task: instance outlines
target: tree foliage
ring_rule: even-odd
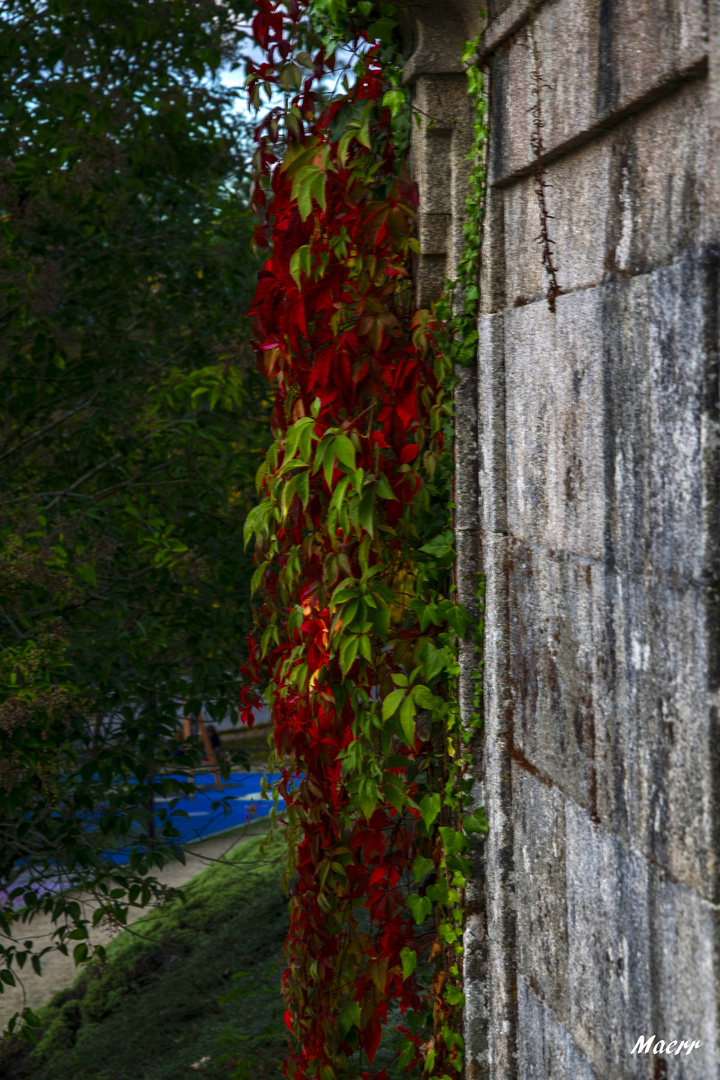
[[[103,851],[134,833],[135,856],[107,902],[122,917],[122,897],[142,900],[153,886],[142,877],[173,852],[171,814],[147,852],[150,785],[167,790],[158,772],[192,758],[174,759],[178,701],[203,702],[219,717],[237,701],[237,668],[249,622],[249,559],[242,554],[241,525],[253,498],[255,456],[265,443],[265,383],[253,370],[244,319],[254,276],[244,174],[245,131],[232,92],[222,86],[217,72],[237,59],[247,2],[210,0],[7,0],[0,4],[0,775],[0,885],[20,881],[28,912],[44,905],[74,923],[68,900],[32,890],[51,870],[99,886],[108,867]],[[87,951],[78,914],[78,959]],[[17,965],[20,956],[10,946],[5,961]]]

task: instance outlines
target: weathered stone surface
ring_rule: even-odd
[[[647,109],[641,116],[634,115],[573,154],[548,163],[547,171],[550,226],[561,289],[568,291],[601,283],[610,274],[640,273],[676,258],[678,253],[698,242],[704,201],[706,91],[703,83],[694,82],[678,88],[671,96]],[[509,305],[520,305],[546,294],[548,282],[542,267],[539,242],[540,218],[533,177],[522,177],[503,190],[506,288]],[[668,128],[675,133],[668,141]]]
[[[502,315],[488,315],[479,319],[479,356],[481,360],[478,366],[478,431],[480,440],[478,465],[479,479],[478,499],[481,531],[487,536],[494,534],[505,536],[507,529],[506,472],[507,468],[505,363],[504,350],[504,320]]]
[[[450,72],[462,72],[462,49],[465,41],[476,37],[479,27],[480,12],[476,0],[448,0],[441,6],[434,0],[400,0],[409,15],[413,41],[411,51],[404,68],[404,80],[411,83],[418,75],[443,74]]]
[[[489,188],[486,193],[485,200],[481,265],[480,272],[480,308],[482,316],[498,312],[506,307],[509,292],[505,274],[505,233],[506,193],[504,189]],[[534,272],[529,268],[528,273]]]
[[[439,62],[431,75],[415,72],[412,76],[414,105],[423,124],[413,132],[411,166],[418,188],[420,207],[418,229],[420,251],[417,280],[419,306],[428,306],[439,298],[448,279],[454,279],[456,267],[463,250],[463,231],[470,165],[467,159],[473,138],[471,106],[467,96],[465,74],[454,68],[443,70]],[[458,48],[462,51],[462,42],[458,37]]]
[[[500,16],[507,15],[511,12],[517,12],[517,17],[525,18],[527,15],[527,10],[528,0],[488,0],[486,7],[487,16],[489,21],[488,29],[492,28],[495,31],[494,40],[497,33],[497,26],[500,21]],[[505,20],[502,20],[503,24],[501,32],[506,32]]]
[[[597,1080],[598,1075],[576,1046],[565,1024],[559,1021],[554,1013],[531,989],[524,978],[520,977],[518,981],[518,1019],[521,1038],[519,1043],[518,1074],[525,1080]]]
[[[596,683],[592,591],[588,589],[588,579],[592,585],[594,567],[574,561],[552,559],[528,546],[513,542],[508,560],[510,639],[509,675],[513,706],[513,743],[524,758],[583,806],[588,806],[597,817],[597,783],[595,771],[595,700],[603,691]]]
[[[463,939],[464,950],[463,973],[465,985],[466,1005],[465,1039],[466,1073],[468,1080],[473,1080],[488,1075],[488,1016],[487,1005],[488,991],[487,982],[488,976],[486,922],[484,907],[481,913],[467,914]]]
[[[591,291],[558,298],[555,317],[544,301],[505,312],[505,359],[506,367],[508,468],[515,481],[508,488],[508,522],[511,534],[528,542],[594,558],[601,557],[603,541],[603,493],[602,324],[598,314],[598,297]]]
[[[718,1077],[720,814],[720,404],[718,332],[720,304],[720,2],[711,0],[492,0],[481,58],[487,66],[491,127],[481,280],[477,398],[478,457],[473,456],[472,378],[465,376],[458,402],[458,584],[468,594],[479,550],[487,585],[484,672],[485,729],[481,755],[474,757],[477,798],[485,798],[490,830],[477,856],[466,936],[468,1080],[673,1080]],[[459,148],[469,146],[470,122],[460,102],[460,70],[428,60],[428,77],[415,65],[416,100],[439,121],[415,141],[423,252],[419,295],[429,298],[460,257],[465,177]],[[533,174],[532,19],[539,58],[549,225],[561,292],[551,312],[539,244],[540,220]],[[701,1041],[689,1057],[629,1054],[638,1037]],[[427,25],[456,37],[463,21],[435,4]],[[473,654],[462,644],[463,680]]]
[[[670,578],[700,581],[710,572],[708,534],[703,525],[706,481],[703,470],[703,433],[707,426],[706,372],[713,346],[708,337],[708,310],[717,304],[713,253],[691,257],[630,282],[622,280],[601,290],[601,318],[605,357],[604,392],[605,559],[640,574],[667,574]]]
[[[705,364],[704,347],[706,343],[705,306],[707,298],[716,307],[718,294],[708,296],[703,264],[691,261],[657,271],[648,282],[648,337],[650,428],[650,491],[649,512],[651,535],[650,557],[653,568],[670,576],[699,580],[703,577],[706,540],[703,528],[702,414],[705,402]]]
[[[624,0],[614,3],[595,3],[590,0],[560,0],[542,5],[536,16],[535,27],[542,87],[543,140],[549,156],[586,139],[617,115],[626,113],[672,88],[677,82],[701,72],[707,55],[706,16],[703,0],[668,0],[660,13],[652,0]],[[493,183],[532,169],[531,145],[533,94],[533,59],[527,24],[496,53],[492,68],[495,91],[493,95],[490,176]]]
[[[570,1026],[576,1043],[604,1077],[648,1076],[645,1059],[633,1059],[629,1054],[639,1034],[652,1033],[651,934],[651,912],[648,904],[649,868],[647,861],[603,831],[594,829],[589,814],[568,801],[566,812],[567,834],[567,878]]]
[[[555,360],[555,321],[544,302],[504,313],[507,464],[507,472],[512,481],[507,488],[507,518],[509,534],[539,546],[547,541],[550,489],[548,465],[550,453],[548,442],[552,421],[551,412],[553,401],[549,383]]]
[[[706,371],[712,349],[708,337],[708,311],[717,304],[715,255],[700,253],[651,273],[559,297],[555,316],[543,300],[504,312],[505,366],[507,405],[507,466],[514,479],[508,490],[508,522],[511,534],[530,543],[619,566],[637,573],[668,574],[674,579],[701,580],[707,575],[714,542],[702,525],[707,503],[704,492],[703,449],[718,463],[708,431]]]
[[[452,216],[442,213],[428,213],[423,211],[418,214],[417,230],[418,238],[423,255],[445,256],[448,248],[448,234]]]
[[[698,898],[693,892],[675,884],[666,877],[656,875],[650,895],[652,939],[653,1016],[654,1030],[667,1042],[673,1040],[700,1040],[704,1045],[681,1057],[666,1054],[669,1080],[703,1080],[719,1075],[717,1000],[718,972],[717,955],[709,945],[717,935],[718,911]],[[662,974],[654,978],[659,967]]]
[[[421,213],[430,215],[439,214],[449,221],[450,193],[450,167],[452,144],[452,132],[449,128],[442,127],[431,129],[425,132],[423,154],[418,154],[418,165],[415,170],[415,176],[417,181],[422,208]],[[430,96],[425,85],[425,96]],[[426,85],[430,80],[421,80]]]
[[[568,917],[566,900],[565,833],[564,796],[545,779],[528,772],[513,762],[514,852],[516,908],[524,930],[517,942],[518,967],[538,995],[552,1007],[557,1018],[565,1022],[569,1019],[568,984]]]
[[[484,700],[485,704],[484,761],[485,795],[489,826],[486,842],[488,973],[488,1054],[491,1076],[513,1076],[516,1060],[516,1029],[515,912],[513,877],[512,789],[509,753],[512,727],[511,703],[507,683],[507,620],[504,591],[507,550],[505,538],[491,533],[483,538],[483,559],[486,578],[486,615]]]
[[[697,587],[674,588],[608,573],[603,579],[604,604],[595,617],[595,642],[597,659],[595,721],[595,762],[598,815],[609,827],[709,900],[716,895],[717,855],[714,842],[713,812],[715,779],[713,736],[707,692],[708,665],[704,599]]]
[[[600,1076],[617,1078],[674,1076],[698,1079],[717,1076],[716,1021],[716,972],[711,948],[716,912],[693,892],[672,882],[648,861],[604,830],[596,830],[588,814],[569,801],[566,808],[570,1026],[576,1046],[589,1058]],[[657,1057],[629,1053],[640,1035],[665,1039],[698,1039],[705,1044],[680,1060],[665,1055],[666,1066],[658,1072]]]
[[[713,819],[716,768],[711,706],[707,690],[708,671],[705,600],[698,586],[672,587],[572,559],[555,559],[527,545],[513,543],[508,558],[510,631],[509,662],[515,745],[525,758],[598,820],[708,899],[716,897],[717,860]]]

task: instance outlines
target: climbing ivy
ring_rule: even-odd
[[[252,103],[270,102],[258,127],[254,203],[261,215],[255,242],[266,254],[253,305],[258,362],[274,388],[273,443],[257,474],[259,501],[247,520],[246,539],[255,543],[254,587],[261,595],[242,700],[247,724],[261,689],[272,707],[275,766],[281,777],[272,794],[288,840],[287,884],[291,918],[283,983],[290,1043],[285,1073],[303,1080],[368,1079],[404,1074],[446,1077],[463,1069],[462,906],[470,834],[486,830],[484,811],[466,812],[471,782],[464,776],[469,759],[457,701],[457,640],[467,632],[467,614],[454,598],[452,570],[455,555],[449,505],[452,472],[453,364],[474,348],[470,323],[476,306],[482,164],[476,163],[466,256],[461,267],[464,322],[442,307],[434,312],[414,309],[412,274],[416,196],[403,160],[412,108],[400,80],[397,14],[392,4],[327,0],[257,0],[253,29],[266,59],[250,66],[248,86]],[[338,93],[326,92],[341,55],[355,57]],[[485,136],[479,106],[478,152]]]
[[[442,347],[454,363],[471,367],[476,361],[478,338],[476,323],[479,310],[480,289],[479,282],[483,216],[486,184],[485,155],[488,134],[487,123],[487,106],[484,88],[484,75],[476,60],[482,40],[480,34],[475,41],[467,42],[463,51],[463,62],[466,68],[468,84],[468,93],[474,108],[474,137],[469,159],[472,163],[466,202],[466,219],[463,227],[464,249],[457,266],[457,281],[447,281],[445,297],[436,306],[436,314],[443,322]]]

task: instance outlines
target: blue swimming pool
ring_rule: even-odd
[[[270,784],[278,777],[271,775],[234,773],[222,784],[222,791],[216,788],[211,774],[196,775],[195,782],[197,791],[194,797],[183,797],[176,802],[175,809],[184,811],[187,816],[174,815],[174,824],[180,834],[180,842],[187,844],[245,824],[254,818],[264,817],[269,814],[272,803],[260,796],[263,778]],[[159,809],[169,804],[172,800],[155,798],[155,808]]]
[[[230,775],[219,791],[215,786],[212,774],[195,774],[196,794],[177,799],[173,810],[183,810],[184,814],[173,813],[172,819],[174,826],[180,835],[175,842],[184,846],[245,825],[251,821],[269,816],[273,803],[261,796],[263,778],[271,785],[278,776],[238,772]],[[63,877],[63,884],[53,881],[52,876],[41,883],[34,881],[34,891],[39,895],[67,888],[67,879]],[[119,864],[127,862],[131,848],[125,845],[112,852],[106,852],[106,857]],[[156,797],[154,803],[157,812],[170,805],[173,799]],[[8,895],[0,888],[0,903],[8,903]],[[14,887],[22,885],[25,874],[14,881]],[[23,901],[21,897],[12,902],[14,907],[22,906]],[[188,778],[178,775],[173,778],[183,781]],[[278,805],[279,810],[285,805],[282,801]]]

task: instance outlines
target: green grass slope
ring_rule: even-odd
[[[183,888],[183,899],[178,898],[149,913],[111,942],[105,964],[93,963],[42,1012],[43,1030],[39,1043],[31,1053],[15,1039],[0,1047],[0,1077],[4,1080],[178,1080],[189,1076],[214,1080],[277,1080],[285,1045],[279,973],[280,952],[288,927],[287,902],[279,886],[281,844],[274,843],[261,853],[262,836],[240,844],[225,863],[214,863]]]

